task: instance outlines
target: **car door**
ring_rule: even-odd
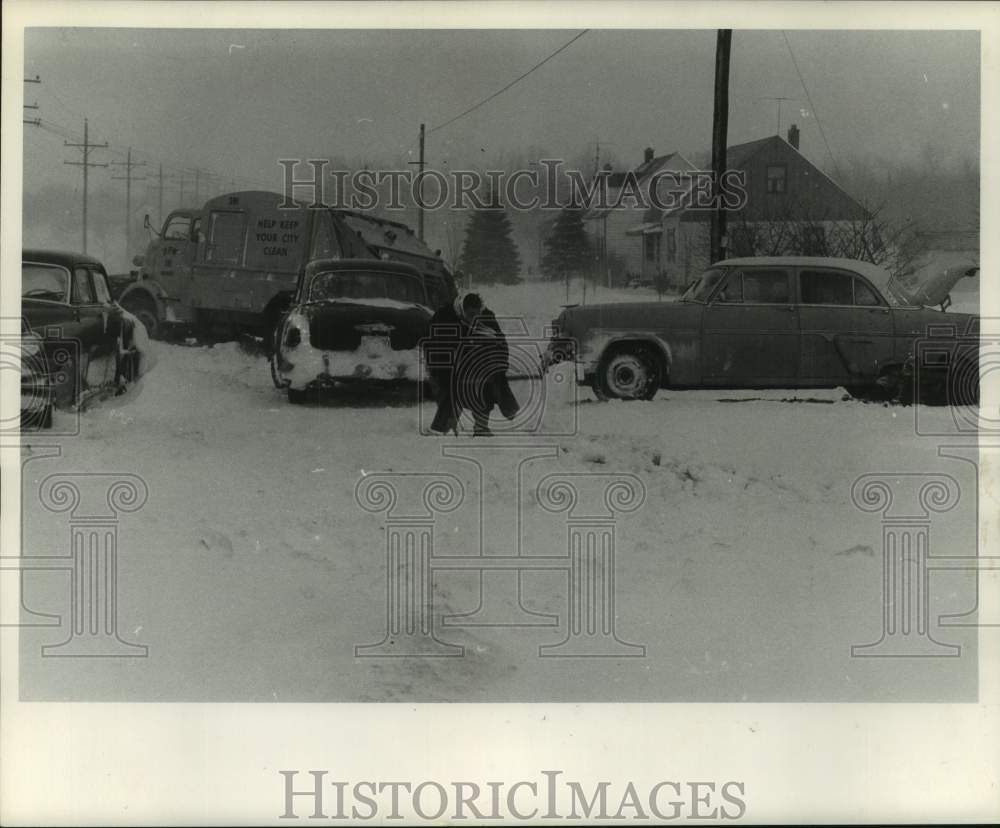
[[[105,308],[97,300],[92,281],[90,269],[85,266],[77,265],[73,271],[71,302],[78,320],[77,335],[80,339],[81,353],[92,356],[106,354],[107,350],[106,334],[108,322],[108,315]]]
[[[834,268],[809,267],[799,269],[798,284],[800,297],[801,357],[802,380],[805,384],[819,386],[863,384],[874,380],[883,366],[893,358],[893,324],[890,308],[878,291],[863,277],[851,271]]]
[[[195,226],[200,220],[199,214],[188,210],[178,210],[171,213],[164,224],[162,236],[157,245],[158,251],[158,261],[149,265],[155,265],[154,275],[169,296],[178,300],[184,305],[189,304],[192,286],[192,268],[197,248],[197,240],[195,236]]]
[[[760,266],[732,268],[709,302],[702,317],[702,375],[705,386],[790,387],[797,383],[799,372],[799,319],[792,292],[792,274],[789,268]]]
[[[121,334],[123,321],[122,308],[113,301],[109,287],[107,274],[102,266],[95,265],[90,268],[93,287],[97,304],[101,307],[104,320],[104,345],[111,350],[116,349]]]

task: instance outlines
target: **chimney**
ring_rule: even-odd
[[[800,131],[797,125],[793,124],[788,128],[787,139],[789,144],[798,151],[800,142]]]
[[[654,149],[651,147],[647,147],[644,151],[644,162],[648,163],[652,161],[654,157]]]

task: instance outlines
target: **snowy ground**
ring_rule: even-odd
[[[22,629],[21,688],[25,699],[192,701],[861,701],[974,700],[977,680],[974,629],[935,628],[935,638],[963,646],[962,657],[941,659],[851,659],[850,645],[874,642],[881,633],[881,522],[851,504],[851,484],[862,474],[881,471],[944,472],[956,478],[964,493],[958,508],[933,520],[932,553],[966,555],[975,553],[975,476],[970,465],[937,457],[938,441],[915,434],[914,415],[942,429],[952,421],[950,410],[882,407],[845,399],[842,392],[661,392],[652,403],[599,403],[562,373],[546,378],[543,431],[534,437],[480,441],[418,437],[418,424],[434,410],[404,394],[336,395],[319,405],[292,407],[272,385],[265,362],[230,344],[208,349],[153,343],[158,365],[137,389],[84,411],[78,437],[28,436],[24,470],[25,554],[67,554],[68,518],[43,510],[36,495],[41,481],[52,472],[133,472],[150,488],[146,507],[120,519],[119,630],[123,640],[149,645],[148,659],[42,659],[38,648],[66,638],[65,627]],[[523,606],[559,616],[558,627],[445,627],[439,617],[475,610],[480,598],[475,571],[434,572],[435,625],[440,639],[466,647],[461,659],[354,658],[354,646],[378,642],[385,631],[385,516],[360,510],[353,493],[363,475],[384,472],[450,472],[466,486],[466,505],[437,519],[435,555],[514,554],[519,533],[523,555],[565,555],[566,517],[539,509],[534,487],[545,474],[629,474],[641,480],[647,495],[637,511],[617,516],[617,634],[625,642],[646,645],[645,658],[538,658],[538,647],[566,637],[566,577],[560,570],[523,573]],[[556,314],[562,288],[535,285],[483,292],[496,312],[522,312],[533,334]],[[65,573],[27,573],[23,597],[32,610],[66,615],[67,579]],[[975,604],[970,575],[933,575],[931,616],[968,611]],[[545,456],[524,464],[520,493],[512,470],[526,443]],[[519,380],[513,386],[521,401],[542,399],[539,380]],[[468,452],[471,445],[482,451],[482,486],[473,463],[443,454]],[[59,445],[61,457],[39,457],[45,444]],[[479,549],[480,521],[485,521],[486,549]],[[71,414],[57,412],[57,429]],[[631,301],[643,291],[621,291]]]

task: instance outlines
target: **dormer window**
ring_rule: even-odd
[[[783,164],[777,165],[768,165],[766,172],[766,189],[767,193],[782,194],[786,192],[787,188],[787,167]]]

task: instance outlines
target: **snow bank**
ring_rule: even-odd
[[[663,391],[652,401],[599,403],[559,365],[545,378],[512,382],[519,401],[544,400],[543,430],[529,442],[552,452],[521,467],[524,487],[515,486],[512,462],[476,464],[443,454],[445,446],[484,446],[491,441],[420,437],[418,426],[433,416],[434,404],[395,399],[375,390],[359,395],[336,391],[321,405],[290,406],[271,382],[266,361],[232,344],[192,348],[153,342],[159,364],[140,394],[107,399],[82,414],[79,438],[31,437],[47,443],[61,438],[62,456],[25,463],[24,531],[27,551],[66,549],[66,518],[46,511],[35,492],[51,471],[137,473],[150,488],[147,506],[120,519],[119,631],[125,640],[150,645],[149,659],[41,659],[39,647],[65,639],[64,630],[26,628],[21,631],[20,692],[25,700],[305,701],[969,701],[976,698],[976,631],[948,627],[940,637],[964,645],[962,659],[856,659],[849,647],[878,640],[881,616],[881,518],[856,509],[850,487],[860,475],[878,471],[947,472],[963,486],[960,507],[933,518],[933,554],[969,555],[976,549],[974,469],[937,456],[937,441],[917,435],[913,409],[859,403],[836,391]],[[436,519],[435,551],[443,555],[477,555],[483,505],[487,552],[510,553],[519,533],[525,555],[565,555],[566,517],[539,509],[534,486],[542,474],[633,473],[646,489],[641,508],[615,518],[618,635],[647,647],[644,659],[539,659],[538,645],[559,641],[566,628],[437,628],[440,637],[467,647],[462,659],[357,659],[354,647],[380,640],[385,630],[385,516],[363,512],[355,500],[355,485],[363,475],[386,471],[448,473],[461,479],[467,504]],[[475,610],[479,600],[477,572],[434,574],[436,616]],[[565,573],[539,572],[522,576],[524,606],[566,617]],[[928,599],[933,614],[967,611],[976,603],[970,579],[935,574]],[[65,615],[66,582],[55,576],[27,574],[26,598],[33,610]],[[951,410],[920,408],[924,433],[948,429]],[[517,286],[487,297],[497,313],[527,301]],[[541,297],[536,318],[551,315]],[[512,441],[497,437],[498,454]]]

